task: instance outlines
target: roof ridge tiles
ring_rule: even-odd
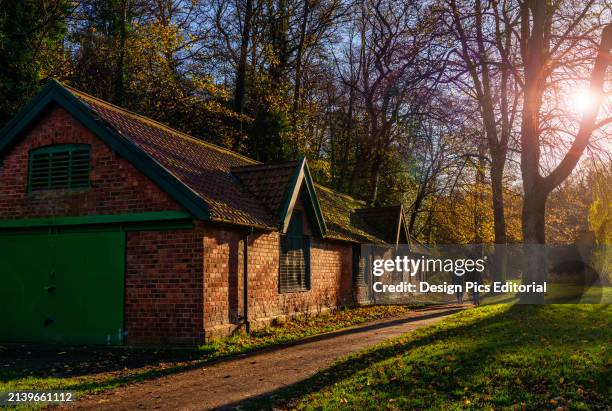
[[[376,211],[378,210],[391,209],[401,208],[402,206],[401,204],[397,204],[395,205],[380,206],[372,207],[368,207],[360,208],[355,211],[359,212]]]
[[[315,182],[315,185],[316,189],[321,189],[326,191],[334,195],[336,195],[345,198],[363,205],[367,204],[362,200],[356,198],[344,193],[339,192],[333,189],[323,185]]]
[[[295,167],[299,162],[299,160],[285,160],[287,161],[270,162],[239,166],[231,167],[231,172],[254,171],[261,171],[270,170],[278,168],[289,167]]]

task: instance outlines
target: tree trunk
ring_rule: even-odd
[[[524,98],[521,131],[521,168],[524,195],[522,213],[523,255],[523,283],[528,284],[544,276],[545,265],[539,249],[544,247],[545,241],[544,225],[545,221],[545,206],[547,193],[543,193],[542,180],[540,172],[539,110],[542,102],[542,96],[546,78],[542,76],[544,68],[547,50],[547,44],[544,39],[547,2],[526,2],[521,5],[521,50],[525,64]],[[525,303],[537,303],[543,300],[543,295],[537,295],[533,293],[526,293],[521,296],[521,301]]]
[[[494,221],[494,253],[491,272],[493,281],[503,281],[506,277],[507,254],[506,245],[507,237],[504,210],[503,176],[507,154],[507,147],[511,125],[509,120],[507,86],[508,72],[502,65],[501,78],[501,95],[496,97],[497,90],[492,84],[492,73],[490,69],[490,58],[485,40],[485,27],[481,1],[475,0],[473,9],[475,18],[476,46],[478,53],[473,53],[469,42],[471,38],[461,20],[462,16],[456,1],[452,0],[450,4],[461,47],[461,55],[474,84],[474,89],[480,109],[486,138],[487,146],[491,159],[491,177],[492,205]],[[501,130],[498,130],[498,123],[495,102],[498,97],[501,101]],[[498,43],[498,51],[504,52],[503,44]],[[509,42],[506,42],[505,52],[509,50]],[[494,6],[497,14],[497,6]]]
[[[371,206],[376,206],[379,192],[379,179],[382,166],[384,159],[384,150],[376,145],[377,146],[371,160],[370,175],[370,185],[368,195],[368,201]]]
[[[352,196],[358,196],[362,188],[364,178],[365,170],[365,165],[367,164],[368,158],[367,154],[364,149],[357,144],[355,147],[355,161],[348,184],[348,194]]]
[[[532,283],[543,284],[547,276],[547,258],[545,244],[545,217],[546,199],[547,195],[544,190],[535,188],[533,191],[526,192],[522,212],[522,227],[524,244],[523,249],[524,266],[523,279],[523,284],[528,285]],[[521,302],[532,304],[543,303],[544,299],[544,294],[526,293],[521,296]]]
[[[424,201],[426,194],[428,183],[430,176],[430,169],[428,169],[420,184],[418,192],[414,202],[411,208],[409,225],[408,230],[411,235],[414,235],[414,231],[416,223],[417,218]],[[435,171],[431,171],[431,174],[435,174]]]
[[[302,64],[307,24],[308,24],[309,6],[309,0],[304,0],[303,15],[300,31],[300,35],[295,64],[295,81],[292,106],[291,120],[292,129],[295,133],[297,127],[298,111],[300,99],[302,72]],[[299,144],[294,144],[294,157],[297,157],[298,150],[300,149]]]
[[[124,80],[125,50],[127,38],[128,10],[128,0],[121,2],[119,35],[119,52],[115,71],[113,103],[122,107],[124,103],[124,89],[125,91]]]
[[[503,185],[503,174],[505,162],[505,157],[500,159],[494,160],[491,166],[491,179],[494,225],[494,249],[492,277],[492,281],[505,281],[507,270],[507,247],[506,226],[504,210]]]
[[[239,60],[237,68],[234,98],[234,111],[243,115],[246,90],[246,77],[247,59],[253,11],[253,0],[246,0],[244,19],[244,26],[241,35],[241,40]]]
[[[408,230],[411,235],[413,235],[417,217],[420,210],[421,204],[422,206],[423,196],[419,193],[416,198],[411,211]]]
[[[279,88],[284,85],[289,54],[287,47],[288,18],[287,5],[286,0],[277,0],[277,13],[271,17],[272,36],[271,41],[275,55],[276,60],[270,69],[270,74],[272,81],[272,87]]]
[[[370,183],[368,199],[370,205],[375,207],[377,200],[378,194],[379,178],[382,162],[382,157],[378,155],[374,157],[371,169]]]

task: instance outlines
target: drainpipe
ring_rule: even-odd
[[[248,248],[249,234],[253,234],[253,227],[250,231],[246,233],[243,238],[243,307],[244,305],[243,312],[244,322],[246,333],[250,333],[250,325],[248,307],[249,307],[248,290]]]

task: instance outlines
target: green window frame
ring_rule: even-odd
[[[310,237],[304,234],[302,212],[298,210],[294,210],[286,234],[281,235],[280,242],[279,284],[279,293],[306,291],[310,289],[310,253],[311,241]]]
[[[91,156],[91,147],[87,144],[58,144],[34,149],[29,151],[28,182],[28,191],[33,192],[53,190],[72,190],[89,188],[90,184]]]

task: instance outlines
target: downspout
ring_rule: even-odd
[[[250,231],[245,234],[243,238],[243,308],[243,314],[245,329],[247,334],[250,333],[250,325],[248,307],[249,307],[248,288],[248,247],[249,235],[253,233],[253,228],[251,228]]]

